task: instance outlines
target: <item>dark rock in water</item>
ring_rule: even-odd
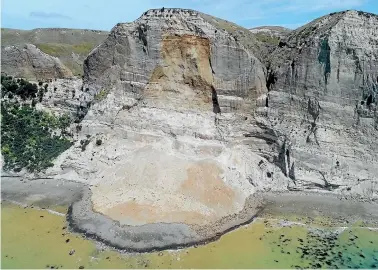
[[[66,242],[67,244],[70,240],[71,239],[66,239],[65,243]]]
[[[79,266],[79,269],[84,269],[84,266]]]
[[[43,218],[45,216],[41,215],[40,218]]]
[[[278,263],[279,261],[278,260],[274,260],[274,262]]]
[[[110,257],[106,257],[106,259],[110,259]]]
[[[73,255],[75,252],[75,250],[73,248],[69,253],[69,255]]]
[[[64,230],[68,227],[65,226],[61,229]]]
[[[358,255],[363,258],[365,258],[365,256],[361,253]]]

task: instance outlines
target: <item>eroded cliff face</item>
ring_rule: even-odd
[[[378,150],[376,140],[378,136],[377,125],[378,118],[377,109],[378,79],[378,15],[354,11],[346,11],[322,17],[292,32],[287,39],[282,41],[272,56],[267,85],[270,91],[268,95],[269,109],[267,115],[275,130],[287,135],[292,144],[295,178],[291,186],[295,189],[323,189],[349,193],[358,192],[368,198],[377,196]]]
[[[9,46],[1,49],[1,62],[2,72],[8,73],[16,77],[39,79],[66,78],[74,76],[71,71],[61,63],[59,59],[44,53],[35,46],[31,44],[26,44],[22,46]]]
[[[164,9],[146,11],[136,22],[115,25],[106,40],[89,54],[84,63],[84,83],[59,80],[52,84],[54,92],[46,94],[40,106],[44,109],[76,115],[75,145],[58,157],[54,164],[43,176],[87,183],[92,190],[71,207],[70,219],[74,227],[81,231],[107,239],[118,247],[141,251],[189,244],[204,239],[212,239],[235,225],[248,221],[260,203],[252,196],[259,191],[314,190],[377,199],[378,148],[376,142],[378,135],[377,93],[378,89],[378,20],[376,15],[353,11],[341,12],[322,17],[288,34],[270,54],[274,45],[262,48],[263,42],[254,39],[255,34],[219,19],[192,10]]]
[[[260,61],[232,36],[224,30],[216,28],[195,11],[176,9],[147,10],[136,22],[115,25],[106,41],[92,52],[85,62],[84,91],[80,93],[82,123],[77,144],[59,158],[55,166],[47,173],[61,179],[74,179],[92,184],[92,200],[94,209],[119,221],[123,224],[136,225],[158,222],[173,222],[197,225],[206,225],[243,210],[247,198],[258,190],[283,190],[288,184],[289,178],[284,176],[283,168],[289,167],[290,155],[279,154],[290,147],[283,136],[272,130],[264,117],[267,91],[263,66]]]

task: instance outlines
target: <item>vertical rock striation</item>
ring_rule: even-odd
[[[370,197],[377,192],[378,148],[375,141],[378,136],[377,128],[378,70],[378,15],[355,11],[344,11],[322,17],[290,33],[286,39],[282,40],[270,59],[272,69],[271,76],[275,78],[270,87],[269,98],[269,117],[275,129],[288,135],[293,142],[293,151],[295,159],[296,188],[321,188],[368,193]]]
[[[91,200],[95,210],[109,216],[125,225],[140,225],[159,222],[182,223],[198,226],[198,231],[203,231],[202,226],[211,224],[243,210],[248,198],[258,190],[280,190],[287,186],[290,159],[285,156],[283,160],[279,157],[279,151],[288,149],[284,136],[273,131],[264,117],[266,95],[265,68],[260,61],[228,32],[213,25],[201,13],[182,9],[147,10],[139,19],[131,23],[115,25],[105,42],[93,50],[84,63],[84,86],[79,98],[81,103],[78,113],[82,118],[80,136],[81,142],[63,154],[48,173],[60,179],[74,179],[93,184]],[[213,234],[223,230],[229,226],[224,224],[207,232]],[[101,145],[94,144],[100,137]],[[283,169],[276,167],[275,163],[281,164]],[[243,214],[244,220],[251,217]]]

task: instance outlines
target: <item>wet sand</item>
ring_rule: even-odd
[[[296,216],[308,217],[313,220],[320,216],[324,218],[327,217],[330,222],[329,226],[348,226],[353,223],[360,221],[366,224],[374,227],[378,227],[378,202],[372,202],[360,201],[353,199],[346,199],[337,195],[326,193],[292,192],[287,192],[283,193],[268,193],[264,194],[264,208],[260,215],[261,216],[273,215],[277,216],[278,215],[291,217]]]

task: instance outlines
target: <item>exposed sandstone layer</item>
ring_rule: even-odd
[[[323,189],[349,193],[358,193],[367,198],[378,197],[378,150],[376,141],[378,137],[377,125],[378,121],[377,104],[378,96],[378,15],[354,11],[346,11],[322,17],[290,33],[287,39],[280,42],[280,46],[274,52],[271,61],[272,69],[268,78],[269,96],[269,108],[267,116],[276,130],[287,135],[292,144],[292,156],[294,177],[291,187],[295,189]]]
[[[32,44],[26,44],[22,46],[9,46],[1,49],[1,62],[2,72],[8,73],[16,77],[32,78],[39,79],[65,78],[74,76],[71,71],[61,63],[59,59],[44,53]]]

